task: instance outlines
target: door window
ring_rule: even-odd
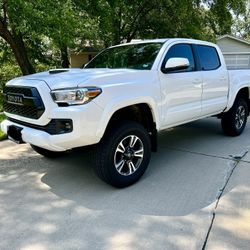
[[[173,45],[168,51],[165,57],[162,65],[162,69],[164,69],[165,66],[167,61],[171,58],[175,58],[177,57],[181,58],[185,58],[189,60],[190,66],[187,68],[188,69],[171,71],[171,73],[190,72],[195,70],[195,62],[192,50],[191,45],[187,44],[175,44],[177,45]]]
[[[218,53],[217,52],[216,48],[210,46],[202,45],[198,45],[197,47],[196,45],[196,50],[199,56],[201,67],[201,68],[203,71],[210,70],[214,70],[218,69],[221,65]]]

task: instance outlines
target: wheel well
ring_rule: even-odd
[[[118,121],[125,120],[129,120],[137,122],[141,124],[149,133],[151,140],[151,148],[153,152],[156,152],[157,148],[157,135],[156,124],[153,119],[152,112],[148,104],[144,103],[140,104],[137,104],[125,107],[118,110],[113,114],[108,124],[107,128],[111,127],[109,126],[114,126]]]
[[[237,95],[236,98],[240,98],[239,97],[243,98],[247,101],[248,107],[249,112],[250,110],[250,104],[249,93],[249,89],[250,88],[246,87],[241,89],[240,90]]]

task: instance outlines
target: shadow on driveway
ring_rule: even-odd
[[[220,129],[217,119],[207,119],[196,122],[171,130],[160,136],[159,151],[153,156],[148,170],[142,178],[136,185],[123,189],[116,189],[102,182],[95,176],[92,170],[91,163],[88,158],[88,153],[80,152],[75,152],[67,157],[50,161],[51,166],[41,180],[50,187],[52,192],[59,196],[73,201],[82,206],[95,210],[109,210],[134,213],[145,215],[170,216],[183,216],[194,212],[210,205],[216,198],[220,189],[224,184],[226,178],[233,166],[234,161],[230,160],[230,155],[239,154],[245,150],[248,142],[242,144],[242,137],[234,138],[223,135]],[[212,156],[205,156],[200,154],[207,154]],[[219,157],[229,157],[225,159]]]

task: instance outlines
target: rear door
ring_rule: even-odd
[[[166,53],[164,58],[159,76],[160,78],[162,92],[163,122],[164,127],[169,127],[173,125],[177,125],[187,121],[195,119],[201,115],[201,106],[202,84],[202,73],[197,71],[196,61],[194,57],[192,46],[191,44],[183,43],[179,43],[171,46]],[[164,72],[164,66],[169,59],[175,57],[188,58],[190,65],[187,69],[168,72],[169,73]]]
[[[227,105],[228,95],[228,72],[225,66],[221,62],[216,48],[211,46],[205,45],[194,45],[195,51],[199,59],[199,66],[202,73],[203,84],[202,101],[202,116],[207,115],[212,115],[217,113],[222,112]]]

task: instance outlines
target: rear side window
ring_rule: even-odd
[[[190,64],[189,68],[182,70],[172,71],[171,73],[187,72],[194,71],[195,69],[195,62],[191,46],[188,44],[176,44],[178,45],[173,45],[168,51],[164,59],[162,67],[163,69],[167,61],[171,58],[175,58],[177,57],[182,58],[186,58],[188,59]]]
[[[201,45],[197,45],[199,46],[196,46],[196,50],[200,59],[201,69],[205,71],[208,70],[213,70],[218,69],[221,65],[220,59],[216,49],[213,47]]]

